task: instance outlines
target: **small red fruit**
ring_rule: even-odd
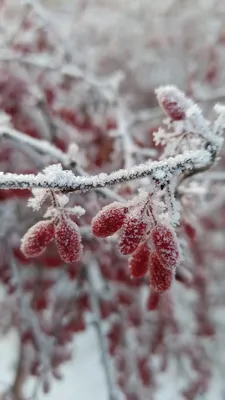
[[[185,118],[185,113],[183,109],[176,103],[178,102],[167,100],[169,99],[165,99],[162,103],[162,107],[163,107],[165,111],[171,119],[176,120],[181,120]]]
[[[125,221],[124,225],[122,229],[120,238],[119,243],[119,249],[122,254],[127,255],[132,253],[135,251],[142,240],[146,231],[147,226],[146,223],[139,219],[135,217],[128,217]]]
[[[161,263],[162,263],[165,268],[172,269],[178,264],[179,260],[179,254],[178,245],[175,237],[171,230],[167,227],[163,225],[156,225],[152,230],[151,235],[152,241]]]
[[[196,231],[194,227],[190,224],[188,223],[184,223],[184,228],[185,232],[190,239],[193,240],[195,239],[196,235]]]
[[[150,284],[156,292],[163,292],[167,290],[168,290],[172,283],[174,275],[173,271],[165,268],[164,267],[160,261],[160,260],[156,252],[152,252],[150,256],[150,265],[149,269],[150,275]]]
[[[33,302],[32,305],[33,309],[36,311],[42,311],[48,307],[48,300],[45,294],[44,295],[36,297]]]
[[[136,250],[132,255],[131,259],[129,263],[129,267],[130,273],[132,276],[137,278],[142,277],[145,275],[148,269],[149,260],[150,252],[148,247],[146,243],[142,244],[140,244]]]
[[[40,221],[29,229],[21,240],[21,249],[23,253],[26,257],[36,257],[43,253],[45,250],[47,245],[53,240],[54,234],[54,222],[53,220],[49,221]]]
[[[150,293],[149,294],[146,305],[147,310],[150,311],[156,310],[159,303],[160,298],[160,294],[153,289],[152,289]]]
[[[184,95],[178,90],[175,87],[171,86],[167,86],[162,89],[160,88],[156,90],[157,98],[160,106],[169,117],[173,120],[183,120],[185,117],[185,112],[187,108],[188,104],[188,101]]]
[[[55,239],[59,254],[63,261],[68,262],[66,263],[71,263],[79,261],[82,255],[83,247],[81,243],[81,237],[78,226],[71,220],[67,218],[61,217],[55,227]]]
[[[125,217],[127,210],[128,209],[118,202],[115,202],[105,207],[93,218],[92,223],[92,231],[94,236],[99,237],[107,237],[112,235],[119,230],[122,226],[124,222]]]

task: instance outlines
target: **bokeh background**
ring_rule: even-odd
[[[85,171],[90,173],[109,172],[124,166],[124,159],[129,141],[120,141],[114,132],[121,128],[118,110],[122,107],[126,119],[133,122],[126,128],[137,150],[134,156],[126,159],[125,166],[158,158],[162,152],[155,147],[152,134],[162,122],[162,114],[157,105],[154,90],[159,85],[174,84],[199,103],[208,117],[212,117],[212,105],[225,101],[225,2],[221,0],[40,0],[0,0],[0,126],[6,125],[26,134],[30,138],[46,140],[64,152],[72,142],[79,146],[79,153],[69,146],[71,153]],[[172,311],[166,298],[151,315],[143,307],[146,297],[146,282],[132,284],[120,269],[126,268],[126,261],[118,259],[113,243],[104,243],[104,250],[84,232],[92,217],[107,201],[80,195],[72,197],[73,204],[87,205],[87,219],[81,222],[87,251],[84,262],[86,268],[92,266],[92,259],[96,259],[105,284],[98,289],[102,307],[103,330],[106,335],[118,311],[111,307],[113,302],[120,303],[119,294],[126,293],[128,298],[123,317],[132,338],[128,353],[132,353],[134,348],[147,352],[148,371],[139,378],[137,369],[130,376],[124,366],[120,380],[114,372],[115,385],[118,389],[117,399],[136,400],[223,400],[225,396],[224,308],[225,300],[224,247],[225,229],[224,148],[220,160],[212,173],[196,180],[192,192],[198,194],[184,199],[183,223],[191,223],[197,231],[196,244],[182,224],[179,232],[185,256],[185,264],[194,277],[191,285],[179,283],[175,285]],[[59,261],[55,247],[51,247],[45,256],[33,262],[24,259],[19,248],[21,237],[32,224],[40,219],[41,214],[32,212],[27,206],[29,191],[0,190],[0,272],[1,286],[0,309],[0,391],[2,399],[20,400],[15,374],[18,369],[18,356],[24,363],[28,359],[24,374],[26,379],[16,376],[24,382],[25,399],[110,400],[102,358],[90,307],[76,308],[75,286],[81,281],[81,296],[88,297],[91,289],[80,271],[84,265],[68,269]],[[60,319],[71,314],[71,303],[76,311],[77,325],[65,340],[55,334],[57,346],[68,346],[73,349],[73,361],[61,360],[62,380],[52,379],[50,393],[46,394],[39,387],[33,392],[38,375],[34,370],[36,358],[41,352],[37,345],[24,351],[23,347],[34,316],[43,330],[37,334],[46,338],[47,334],[42,324],[48,319],[54,332],[58,309]],[[27,173],[41,171],[45,166],[59,161],[46,154],[40,154],[28,146],[0,136],[0,171]],[[121,342],[112,357],[114,370],[119,370],[118,353],[123,355]],[[119,191],[121,195],[128,196],[137,190],[138,182]],[[37,306],[36,302],[47,295],[47,307]],[[135,356],[128,362],[134,365],[140,355],[134,350]],[[42,353],[51,347],[46,340]],[[18,279],[22,284],[22,291],[18,292]],[[111,274],[112,263],[118,274]],[[140,322],[134,322],[136,315],[141,315]],[[127,380],[133,389],[125,388]],[[20,279],[15,273],[15,262]],[[70,294],[64,298],[65,290]]]

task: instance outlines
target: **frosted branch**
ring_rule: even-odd
[[[88,174],[79,166],[75,164],[73,160],[69,156],[69,155],[65,153],[52,144],[44,140],[37,139],[29,137],[29,136],[9,127],[0,127],[0,137],[12,140],[20,144],[24,144],[28,147],[36,151],[40,154],[49,155],[53,159],[59,161],[63,166],[68,167],[73,170],[75,174],[82,176],[88,176]],[[97,190],[102,197],[106,197],[122,202],[124,201],[122,197],[117,194],[109,189],[106,188]]]
[[[0,137],[2,137],[6,139],[10,139],[16,142],[21,143],[36,150],[37,151],[42,154],[47,154],[53,158],[54,159],[61,162],[63,165],[67,165],[68,167],[69,161],[69,157],[64,153],[56,147],[50,144],[48,141],[36,139],[22,133],[14,129],[4,127],[0,127]]]
[[[52,166],[50,171],[45,173],[39,173],[36,175],[30,174],[24,175],[8,173],[0,173],[0,189],[6,189],[12,188],[15,189],[25,189],[40,188],[58,190],[68,192],[94,190],[108,186],[112,186],[145,177],[151,177],[152,181],[161,185],[166,185],[170,182],[172,177],[180,175],[183,172],[188,170],[198,172],[210,167],[214,160],[211,153],[205,150],[188,151],[183,155],[178,155],[165,160],[142,164],[132,167],[129,171],[122,169],[109,174],[103,173],[92,176],[77,176],[71,171],[64,171],[57,166]]]

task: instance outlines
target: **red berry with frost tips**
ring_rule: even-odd
[[[142,240],[145,234],[147,226],[146,223],[139,219],[135,217],[128,217],[125,221],[124,225],[122,229],[120,238],[119,243],[119,249],[122,254],[127,255],[132,253],[135,251]]]
[[[178,246],[177,241],[171,229],[163,225],[157,225],[152,229],[151,234],[152,242],[154,246],[159,258],[161,262],[165,268],[171,269],[175,268],[179,261],[179,250]]]
[[[129,269],[131,276],[135,277],[137,278],[142,277],[147,273],[149,261],[150,252],[148,247],[146,243],[142,244],[140,244],[134,253],[133,253],[129,263]]]
[[[168,290],[172,283],[174,275],[173,271],[165,268],[164,267],[161,262],[156,252],[151,252],[150,259],[150,264],[149,268],[150,276],[150,284],[156,292],[163,292],[167,290]]]
[[[185,112],[189,105],[188,100],[178,89],[172,86],[167,86],[162,88],[158,88],[156,91],[157,98],[160,106],[169,117],[173,120],[183,120],[185,117]]]
[[[58,222],[55,227],[55,239],[59,254],[63,261],[69,263],[78,262],[82,256],[83,248],[81,241],[81,237],[78,226],[71,220],[67,218],[62,217]]]
[[[92,223],[92,231],[94,236],[99,237],[107,237],[112,235],[119,230],[122,226],[127,212],[127,208],[118,202],[115,202],[111,204],[106,206],[93,218]]]
[[[161,104],[165,111],[171,119],[176,120],[181,120],[185,118],[185,113],[183,109],[178,105],[176,101],[171,101],[168,99],[164,99]]]
[[[53,240],[54,234],[54,222],[53,220],[49,221],[45,220],[47,221],[40,221],[29,229],[21,240],[21,250],[26,257],[36,257],[42,254],[45,250],[47,245]]]

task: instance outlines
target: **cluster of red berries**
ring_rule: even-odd
[[[129,208],[125,205],[119,202],[115,202],[103,208],[92,220],[92,231],[95,236],[100,237],[108,237],[119,231],[119,239],[118,248],[123,255],[131,255],[129,262],[129,268],[131,276],[136,277],[143,277],[148,271],[150,276],[150,285],[158,292],[164,292],[171,286],[176,268],[179,262],[179,247],[175,236],[171,228],[160,223],[155,222],[149,226],[148,222],[143,213],[139,213],[129,212]]]
[[[68,263],[78,262],[82,256],[83,248],[81,241],[81,236],[77,224],[73,221],[67,216],[63,214],[51,220],[46,220],[40,221],[34,225],[29,229],[21,240],[21,249],[25,256],[29,258],[32,257],[37,257],[43,253],[46,249],[47,245],[54,240],[57,246],[59,254],[62,260]]]

